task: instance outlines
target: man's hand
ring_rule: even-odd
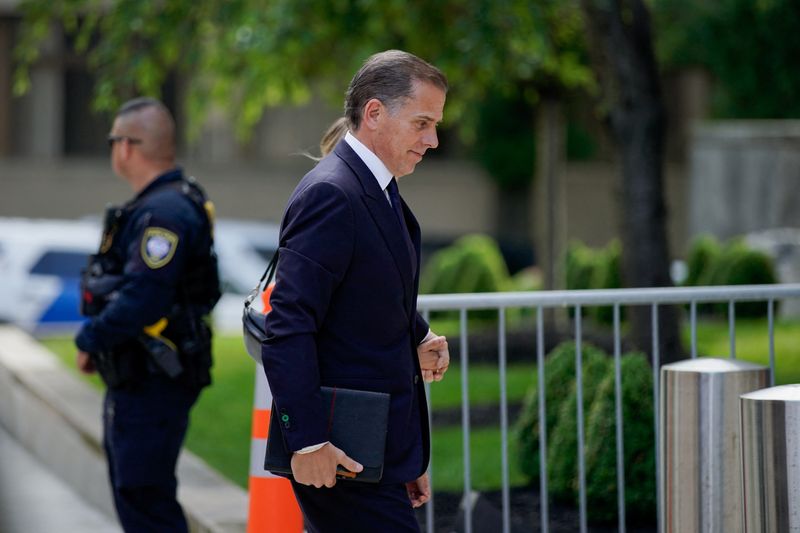
[[[441,381],[449,366],[450,359],[448,345],[445,337],[429,332],[424,341],[418,345],[417,349],[423,380],[428,383],[435,381]]]
[[[87,352],[82,351],[78,351],[76,358],[76,366],[82,373],[90,375],[96,373],[96,368],[90,356]]]
[[[296,482],[305,485],[312,485],[317,488],[326,487],[333,487],[336,483],[336,472],[339,465],[352,472],[359,472],[363,471],[363,466],[349,457],[341,450],[330,443],[326,443],[321,449],[305,454],[294,453],[291,460],[291,468]]]
[[[412,507],[417,508],[421,506],[430,499],[430,485],[427,472],[414,481],[405,483]]]

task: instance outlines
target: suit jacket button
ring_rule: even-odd
[[[414,383],[415,385],[418,384],[419,379],[419,375],[415,375],[414,378]]]

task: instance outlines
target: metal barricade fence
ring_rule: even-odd
[[[571,308],[575,310],[573,322],[576,357],[577,429],[580,532],[587,532],[587,507],[584,448],[583,379],[582,372],[582,344],[583,329],[581,311],[583,307],[613,306],[613,324],[618,523],[618,531],[624,533],[626,529],[625,508],[625,476],[623,460],[623,427],[620,360],[621,354],[620,309],[625,306],[651,306],[653,398],[655,438],[654,447],[657,458],[659,453],[658,403],[659,399],[659,305],[689,304],[689,315],[691,358],[697,358],[697,305],[707,303],[728,303],[729,358],[736,358],[736,326],[735,303],[750,301],[764,301],[767,305],[768,350],[771,381],[774,385],[775,353],[774,330],[776,301],[800,297],[800,284],[759,285],[557,291],[436,295],[419,296],[418,309],[428,319],[432,311],[458,311],[460,325],[459,348],[464,485],[464,496],[472,492],[470,446],[468,312],[476,310],[498,310],[498,357],[500,388],[500,411],[503,533],[509,533],[511,528],[508,447],[509,424],[506,391],[506,310],[513,308],[534,309],[536,313],[536,362],[538,377],[538,413],[540,442],[540,531],[547,532],[549,528],[547,462],[547,435],[545,423],[544,334],[543,311],[549,308]],[[426,509],[426,531],[434,531],[435,502],[433,497]],[[464,532],[472,533],[471,506],[464,505]],[[660,491],[661,472],[656,461],[656,488]],[[657,517],[661,515],[661,499],[659,493]],[[436,479],[431,475],[431,488],[435,490]],[[451,374],[444,379],[454,379]]]

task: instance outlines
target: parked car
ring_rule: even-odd
[[[87,264],[87,256],[97,251],[101,229],[98,219],[69,220],[45,219],[0,218],[0,322],[12,323],[38,336],[73,333],[85,319],[79,315],[79,279],[81,270]],[[238,330],[241,326],[242,303],[246,294],[255,286],[277,246],[278,238],[278,225],[252,221],[222,219],[215,226],[215,237],[223,295],[214,312],[215,323],[218,330]]]

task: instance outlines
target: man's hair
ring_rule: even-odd
[[[446,93],[448,85],[445,75],[437,68],[412,54],[398,50],[388,50],[371,56],[354,76],[346,93],[345,100],[345,115],[353,131],[357,131],[361,124],[363,109],[366,103],[373,98],[377,99],[393,113],[407,99],[413,97],[414,82],[430,83]]]
[[[156,160],[169,160],[174,159],[176,150],[176,128],[174,119],[168,108],[159,100],[149,97],[138,97],[125,102],[118,110],[115,117],[122,120],[126,125],[126,129],[131,129],[128,133],[132,136],[140,137],[142,142],[141,150],[148,158]]]

